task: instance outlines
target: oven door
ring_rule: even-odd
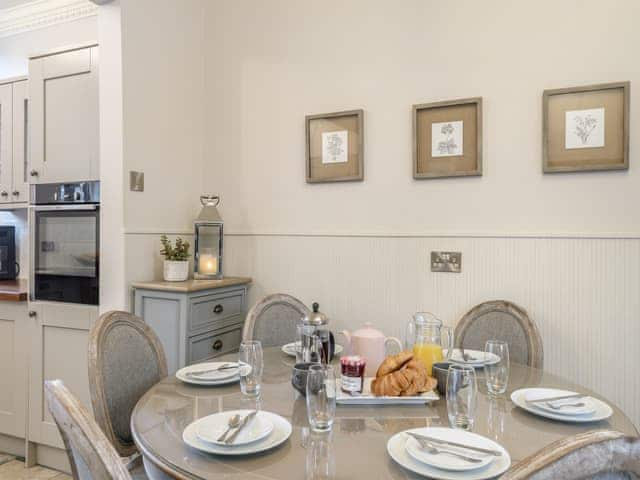
[[[31,270],[31,300],[66,302],[91,305],[99,305],[99,205],[94,205],[33,206],[31,220],[32,230],[33,260]]]

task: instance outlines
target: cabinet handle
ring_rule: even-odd
[[[36,317],[37,314],[36,311],[29,311],[28,314],[28,316],[32,318],[35,317]]]
[[[221,339],[220,341],[219,339],[215,341],[212,346],[213,350],[219,350],[223,347],[223,343]]]
[[[30,172],[30,176],[34,177],[39,175],[37,174],[39,174],[37,170],[31,170]]]
[[[17,196],[19,196],[20,192],[18,191],[14,191],[13,190],[12,195]]]
[[[0,194],[1,196],[6,197],[8,196],[8,192],[4,191],[1,191]]]
[[[221,304],[217,304],[213,309],[213,312],[217,314],[223,312],[223,306]]]

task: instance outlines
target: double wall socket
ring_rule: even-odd
[[[446,272],[461,273],[461,259],[462,255],[461,252],[447,252],[431,251],[431,272]]]

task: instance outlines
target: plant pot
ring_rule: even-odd
[[[189,273],[189,261],[176,261],[164,260],[164,281],[184,281],[188,279]]]

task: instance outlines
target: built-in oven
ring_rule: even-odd
[[[77,183],[34,185],[30,212],[32,251],[31,274],[31,299],[35,301],[51,301],[95,305],[99,304],[99,269],[100,231],[99,182],[81,182]]]

